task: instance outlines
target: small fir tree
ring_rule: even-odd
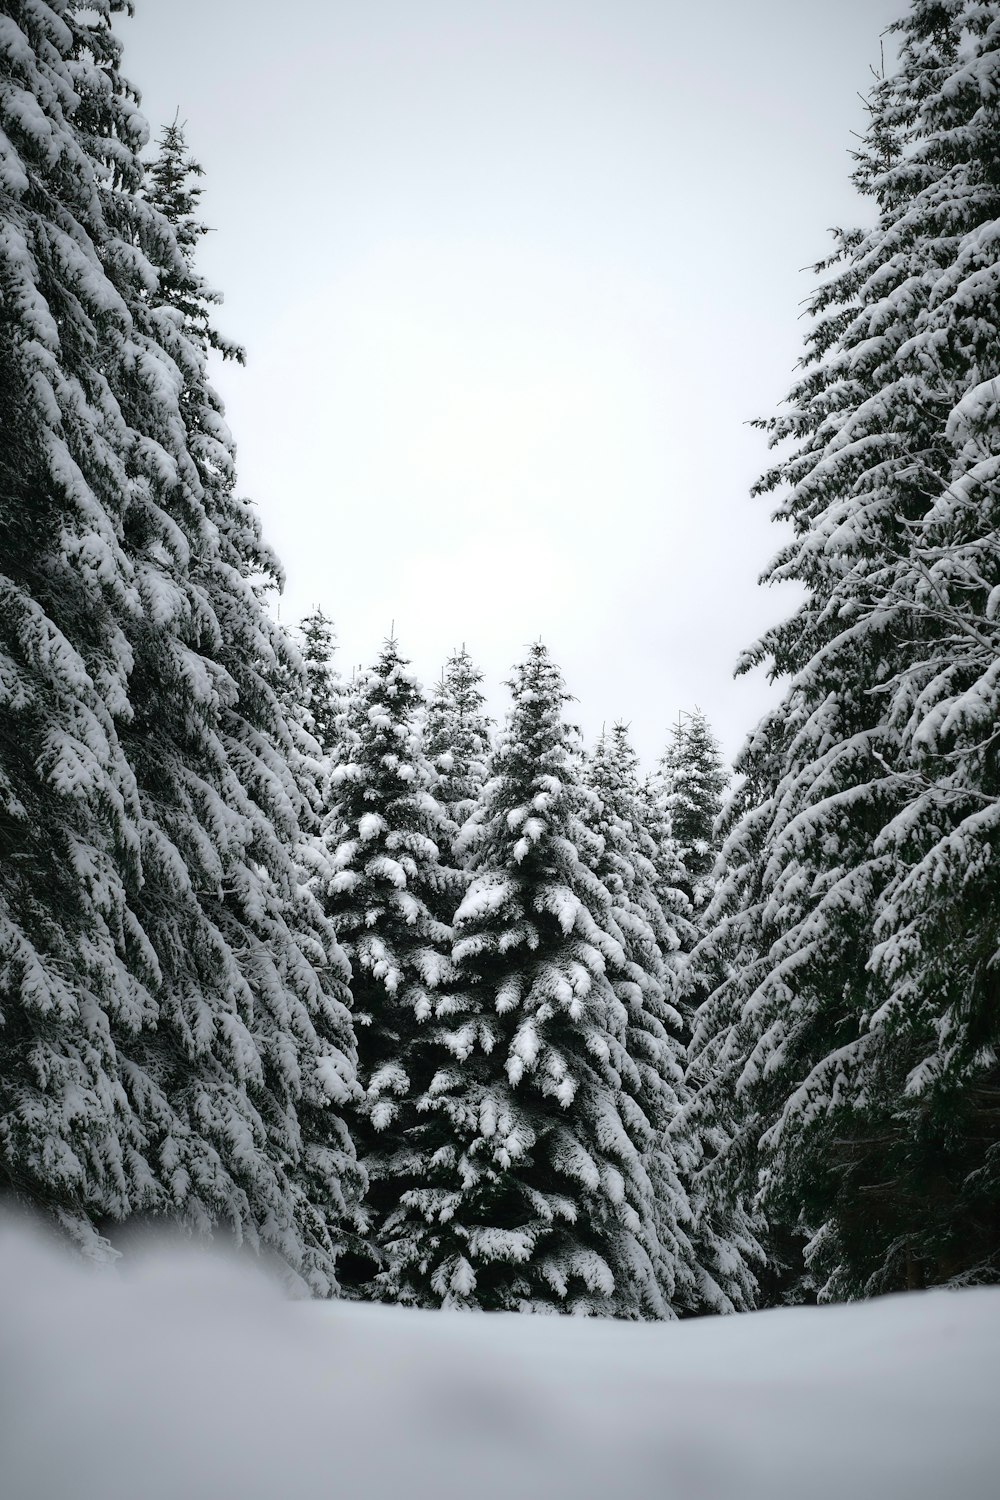
[[[450,975],[451,928],[436,916],[454,887],[454,876],[438,857],[444,816],[433,794],[435,775],[423,752],[419,728],[424,706],[419,686],[394,637],[386,642],[375,666],[356,680],[344,714],[352,756],[333,767],[330,809],[321,840],[332,873],[324,883],[324,902],[349,959],[363,1094],[353,1122],[357,1151],[369,1179],[365,1244],[350,1260],[350,1284],[377,1296],[382,1283],[375,1279],[383,1263],[384,1226],[403,1193],[422,1177],[423,1163],[410,1138],[418,1099],[429,1084],[428,1042],[436,995]]]
[[[148,168],[144,186],[146,200],[162,215],[166,225],[161,230],[161,243],[165,253],[159,272],[156,301],[179,312],[187,338],[204,349],[212,349],[226,358],[245,364],[245,349],[224,337],[212,322],[212,309],[223,302],[222,293],[209,287],[195,269],[195,255],[203,237],[210,232],[198,214],[204,169],[188,150],[184,125],[179,123],[179,113],[172,123],[161,129],[156,156]]]
[[[609,966],[612,983],[627,1016],[625,1047],[628,1061],[622,1083],[640,1110],[646,1169],[653,1187],[658,1276],[665,1300],[673,1308],[693,1309],[701,1304],[703,1278],[690,1238],[695,1223],[681,1175],[690,1150],[677,1125],[685,1097],[682,1019],[675,1006],[680,976],[673,961],[688,925],[675,926],[660,899],[656,844],[647,824],[636,756],[622,723],[600,737],[585,767],[591,795],[584,809],[589,828],[598,836],[592,867],[611,895],[613,918],[622,938],[623,962]]]
[[[697,707],[693,712],[681,715],[659,765],[659,782],[662,800],[675,850],[683,868],[683,887],[696,914],[704,908],[711,894],[711,875],[719,849],[715,829],[729,780],[718,745],[704,714]]]
[[[319,746],[324,760],[329,761],[337,757],[340,732],[338,721],[345,707],[345,687],[334,665],[337,641],[332,623],[318,607],[302,619],[299,628],[300,648],[304,672],[301,688],[301,697],[306,727]]]
[[[612,892],[630,890],[641,899],[639,913],[616,915],[627,945],[637,917],[649,924],[656,939],[657,959],[652,960],[669,1001],[665,1023],[674,1064],[660,1088],[665,1107],[650,1166],[668,1297],[681,1315],[743,1311],[754,1305],[759,1265],[765,1255],[759,1242],[763,1227],[746,1209],[741,1198],[718,1199],[705,1168],[720,1149],[716,1131],[694,1110],[688,1078],[673,1071],[685,1067],[692,993],[698,986],[691,971],[690,952],[697,936],[690,904],[681,886],[689,882],[665,818],[662,794],[654,800],[636,778],[635,759],[622,726],[616,726],[611,737],[604,736],[593,759],[592,781],[605,807],[600,827],[606,848],[599,870]],[[633,1059],[649,1058],[649,1042],[637,1030],[629,1035],[629,1051]],[[639,949],[640,955],[649,955],[648,941]]]
[[[704,714],[699,710],[679,716],[671,741],[645,788],[645,815],[653,836],[660,902],[666,902],[681,942],[671,961],[675,971],[674,1004],[681,1018],[681,1036],[688,1051],[696,1012],[719,977],[691,959],[702,930],[719,848],[718,821],[728,780],[716,740]],[[766,1227],[741,1190],[725,1187],[715,1165],[731,1144],[720,1122],[707,1109],[699,1088],[699,1076],[687,1059],[683,1105],[669,1127],[693,1217],[690,1238],[698,1272],[697,1293],[688,1310],[695,1312],[731,1312],[752,1309],[758,1296],[760,1267],[767,1257],[762,1242]]]
[[[450,656],[428,705],[425,738],[426,753],[438,771],[437,795],[448,820],[448,852],[453,864],[460,864],[468,854],[458,842],[466,824],[480,797],[485,780],[490,738],[490,721],[484,712],[485,696],[481,688],[483,677],[464,646]]]
[[[596,843],[584,824],[578,736],[562,720],[566,693],[559,673],[540,643],[513,675],[513,707],[477,812],[472,881],[455,917],[454,984],[437,1005],[439,1066],[421,1103],[426,1179],[403,1198],[395,1224],[397,1295],[410,1300],[513,1310],[560,1310],[640,1317],[670,1315],[657,1279],[652,1187],[643,1157],[649,1130],[628,1084],[636,1073],[626,1051],[628,1016],[608,973],[626,962],[607,889],[587,865]]]

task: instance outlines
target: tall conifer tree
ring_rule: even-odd
[[[298,632],[304,672],[302,687],[302,696],[307,728],[316,741],[324,758],[328,760],[336,756],[340,734],[338,720],[345,707],[345,687],[334,664],[337,642],[332,623],[319,607],[302,619]]]
[[[623,1085],[641,1111],[644,1160],[653,1188],[658,1274],[664,1297],[672,1307],[700,1308],[704,1276],[697,1264],[690,1237],[695,1223],[681,1173],[691,1151],[679,1128],[679,1115],[685,1096],[682,1021],[675,1004],[683,977],[675,963],[683,935],[672,923],[658,895],[657,848],[646,822],[636,757],[625,725],[618,723],[609,734],[603,731],[587,763],[586,774],[591,794],[584,808],[588,825],[598,836],[591,865],[611,896],[613,918],[622,939],[623,961],[609,965],[609,976],[627,1015]]]
[[[177,254],[167,238],[164,243],[167,253],[159,270],[156,301],[180,313],[188,339],[206,349],[211,349],[242,364],[246,361],[244,348],[223,337],[212,321],[212,308],[222,304],[222,294],[209,286],[195,269],[195,255],[202,239],[209,231],[199,215],[204,169],[188,149],[184,125],[179,124],[179,113],[171,124],[163,127],[159,136],[157,153],[147,171],[143,194],[168,222]]]
[[[111,21],[124,4],[56,0],[44,7],[12,0],[0,8],[0,108],[4,130],[0,345],[0,482],[3,486],[2,723],[5,851],[0,870],[0,1041],[5,1085],[0,1106],[0,1164],[16,1194],[51,1209],[78,1237],[100,1248],[94,1227],[142,1212],[176,1217],[199,1230],[224,1226],[275,1251],[316,1290],[332,1289],[341,1215],[353,1190],[354,1158],[340,1112],[354,1090],[353,1042],[336,946],[317,906],[298,888],[292,856],[302,804],[292,739],[276,702],[284,642],[258,602],[254,580],[273,581],[276,569],[251,508],[235,496],[232,444],[204,370],[208,340],[199,314],[178,304],[181,286],[197,305],[201,286],[169,215],[144,196],[144,124],[121,72]]]
[[[683,887],[696,913],[700,912],[710,896],[712,872],[718,851],[715,829],[728,779],[718,744],[703,712],[696,709],[680,716],[659,766],[659,786],[674,848],[683,868]]]
[[[996,1279],[1000,1272],[1000,1114],[996,827],[1000,816],[996,753],[1000,643],[996,622],[1000,451],[997,381],[1000,188],[999,17],[996,5],[963,0],[916,0],[898,26],[899,65],[876,86],[854,181],[879,212],[872,231],[843,233],[817,295],[802,377],[771,434],[794,447],[761,482],[762,491],[784,490],[778,513],[793,529],[768,576],[797,579],[807,590],[803,606],[748,653],[788,680],[783,701],[751,737],[738,765],[746,780],[726,850],[729,874],[715,901],[703,957],[726,974],[702,1010],[696,1038],[704,1108],[732,1118],[734,1174],[751,1183],[763,1168],[764,1200],[773,1219],[811,1231],[811,1263],[826,1296],[854,1295],[931,1281]]]
[[[707,717],[698,709],[680,715],[648,789],[649,814],[655,831],[661,894],[676,912],[679,897],[684,909],[673,919],[682,947],[675,960],[678,976],[675,999],[686,1049],[691,1040],[695,1012],[720,979],[720,971],[708,968],[702,954],[696,963],[690,957],[703,931],[720,844],[716,828],[729,778]],[[692,1310],[700,1312],[729,1312],[754,1307],[758,1293],[761,1265],[769,1258],[761,1244],[765,1225],[749,1204],[753,1191],[721,1188],[715,1164],[726,1157],[731,1143],[723,1123],[696,1097],[701,1075],[688,1062],[683,1107],[670,1126],[671,1145],[683,1168],[682,1176],[694,1220],[690,1236],[699,1273],[698,1294]]]
[[[481,687],[483,676],[464,646],[450,656],[428,705],[425,739],[426,753],[438,771],[437,795],[448,818],[448,852],[451,863],[460,863],[467,857],[458,840],[482,792],[489,752],[490,722],[484,711],[485,697]]]
[[[363,1095],[353,1123],[358,1154],[368,1174],[367,1245],[351,1262],[352,1284],[377,1294],[385,1222],[401,1196],[421,1175],[424,1163],[410,1141],[417,1101],[430,1082],[428,1046],[436,994],[450,975],[451,928],[436,916],[453,895],[453,874],[439,859],[444,817],[434,796],[435,774],[422,751],[421,728],[423,698],[418,684],[395,639],[387,640],[375,666],[356,681],[345,712],[352,757],[334,766],[330,807],[322,840],[332,872],[324,891],[326,907],[349,957]]]
[[[422,1102],[425,1179],[402,1202],[397,1228],[396,1294],[414,1300],[512,1310],[566,1310],[634,1317],[670,1315],[657,1279],[652,1187],[643,1157],[647,1130],[628,1081],[635,1074],[626,1050],[628,1017],[607,973],[625,959],[608,892],[580,852],[584,845],[593,856],[596,839],[582,821],[579,740],[562,718],[567,696],[559,672],[540,643],[513,675],[513,707],[474,821],[473,880],[456,915],[455,982],[437,1006],[440,1065]]]

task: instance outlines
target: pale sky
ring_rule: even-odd
[[[116,23],[153,129],[180,111],[192,150],[205,167],[203,272],[226,293],[219,325],[248,348],[248,366],[215,372],[238,447],[241,492],[254,498],[288,575],[280,618],[290,625],[317,603],[336,621],[342,669],[372,660],[391,625],[428,684],[453,645],[464,642],[485,671],[494,713],[505,710],[504,679],[528,642],[542,636],[563,668],[587,737],[622,717],[647,765],[660,751],[679,708],[702,707],[731,756],[773,694],[761,676],[732,680],[736,655],[795,601],[755,584],[782,535],[748,489],[768,461],[765,437],[745,423],[773,411],[787,391],[804,332],[800,304],[814,284],[807,267],[829,251],[828,226],[868,216],[849,185],[850,152],[884,27],[905,8],[896,0],[421,0],[136,0],[137,19]]]

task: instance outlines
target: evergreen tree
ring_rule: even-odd
[[[246,361],[244,348],[223,337],[211,321],[212,308],[222,304],[222,294],[208,286],[195,269],[195,256],[201,240],[210,231],[197,214],[202,191],[200,180],[204,175],[203,167],[188,151],[184,126],[175,121],[161,129],[158,153],[148,169],[144,186],[144,196],[163,216],[170,228],[163,241],[167,253],[160,268],[155,296],[157,302],[180,313],[187,338],[204,349],[211,349],[242,364]]]
[[[338,721],[345,707],[345,688],[333,663],[337,645],[333,624],[318,607],[302,619],[299,629],[304,674],[300,694],[304,710],[306,727],[318,743],[324,759],[329,760],[337,755],[340,733]]]
[[[879,210],[872,231],[843,233],[817,295],[802,377],[771,434],[794,448],[760,483],[764,492],[786,487],[778,512],[794,532],[768,574],[805,585],[805,602],[747,655],[788,680],[784,700],[751,737],[738,764],[746,779],[726,846],[727,879],[716,896],[701,958],[722,978],[702,1010],[695,1040],[703,1110],[729,1122],[725,1174],[751,1185],[762,1170],[763,1200],[774,1223],[811,1232],[810,1263],[828,1298],[933,1282],[997,1279],[1000,1264],[1000,1113],[996,828],[1000,814],[996,748],[998,631],[996,622],[1000,424],[997,400],[1000,108],[995,83],[1000,35],[998,8],[967,0],[916,0],[898,25],[899,66],[876,86],[854,182]]]
[[[351,1260],[347,1275],[353,1285],[378,1293],[385,1221],[402,1195],[423,1173],[424,1163],[410,1141],[417,1101],[429,1084],[428,1042],[436,995],[450,973],[451,928],[435,916],[453,892],[454,877],[438,856],[444,816],[433,794],[436,777],[422,750],[420,724],[424,706],[420,689],[394,638],[387,640],[375,666],[356,681],[346,709],[346,729],[353,757],[334,766],[331,805],[322,838],[332,874],[325,887],[325,903],[352,966],[351,986],[358,1037],[359,1071],[364,1092],[354,1123],[357,1151],[369,1177],[365,1240]]]
[[[79,1239],[101,1252],[98,1228],[140,1213],[174,1216],[199,1231],[224,1227],[281,1255],[293,1274],[321,1292],[333,1288],[340,1213],[348,1211],[357,1172],[341,1112],[355,1088],[351,1030],[338,948],[315,903],[298,888],[293,860],[303,803],[295,769],[297,751],[275,697],[285,643],[258,603],[254,580],[273,581],[276,569],[250,506],[235,497],[232,444],[205,373],[206,340],[172,298],[171,279],[198,281],[168,216],[143,197],[144,124],[122,75],[111,21],[123,3],[8,3],[2,6],[3,223],[0,238],[0,477],[3,518],[0,723],[4,802],[0,872],[0,1030],[4,1083],[0,1114],[0,1170],[17,1196],[49,1209]]]
[[[660,762],[659,777],[662,800],[675,850],[683,869],[682,886],[696,914],[705,906],[711,892],[711,876],[718,850],[715,829],[728,781],[718,744],[702,711],[696,708],[693,712],[679,716],[669,744]]]
[[[718,854],[716,828],[728,779],[717,743],[703,713],[697,709],[693,713],[679,714],[672,738],[647,786],[647,818],[655,839],[660,898],[670,905],[680,940],[680,951],[675,962],[680,978],[674,999],[682,1017],[682,1036],[686,1047],[691,1039],[693,1014],[705,997],[704,976],[698,983],[688,957],[701,931],[705,910],[712,888],[713,872]]]
[[[473,880],[456,914],[455,982],[437,1004],[436,1042],[440,1064],[420,1105],[425,1121],[418,1134],[427,1168],[422,1184],[404,1196],[394,1226],[394,1290],[403,1299],[492,1309],[573,1311],[635,1317],[670,1315],[657,1281],[652,1189],[643,1156],[650,1130],[629,1083],[637,1073],[626,1052],[628,1017],[607,972],[626,963],[607,890],[588,866],[599,844],[580,818],[583,802],[578,737],[562,720],[565,692],[560,674],[539,643],[513,675],[513,707],[474,821]]]
[[[489,752],[490,721],[484,713],[485,696],[481,689],[483,677],[464,646],[450,656],[428,706],[425,734],[426,753],[438,771],[437,795],[448,820],[448,852],[451,863],[461,863],[466,854],[458,840],[482,792]]]
[[[667,954],[668,967],[682,977],[686,970],[686,956],[692,949],[696,937],[695,915],[688,892],[690,886],[677,843],[671,834],[661,773],[658,769],[644,779],[639,788],[639,814],[641,822],[651,841],[651,857],[655,874],[654,892],[667,925],[677,938],[677,947]],[[683,1017],[684,1011],[682,1004],[684,990],[682,984],[675,994],[675,1002]]]
[[[665,885],[676,911],[678,894],[684,902],[681,924],[675,919],[682,946],[675,960],[678,974],[674,1003],[681,1016],[681,1035],[687,1048],[691,1041],[695,1013],[722,977],[720,969],[710,967],[702,953],[695,964],[690,955],[702,933],[719,850],[717,827],[728,778],[717,743],[703,711],[681,713],[648,791],[659,857],[661,901]],[[723,1122],[705,1107],[708,1101],[697,1095],[701,1079],[697,1067],[687,1066],[684,1105],[671,1126],[694,1221],[690,1236],[701,1277],[693,1312],[727,1312],[750,1309],[757,1303],[762,1265],[769,1261],[771,1246],[763,1247],[765,1224],[748,1204],[746,1192],[731,1185],[723,1190],[716,1165],[727,1158],[730,1142]]]
[[[691,1150],[680,1134],[678,1116],[685,1097],[682,1019],[674,1005],[681,977],[671,959],[679,951],[683,934],[670,920],[658,896],[657,849],[645,819],[636,758],[625,724],[617,723],[609,735],[603,731],[586,766],[591,794],[584,809],[589,828],[598,835],[592,867],[610,894],[613,918],[622,939],[623,961],[608,966],[612,984],[627,1017],[623,1084],[641,1111],[644,1164],[653,1187],[658,1278],[665,1299],[671,1306],[691,1309],[701,1306],[705,1278],[696,1262],[691,1240],[693,1217],[678,1163],[688,1160]]]

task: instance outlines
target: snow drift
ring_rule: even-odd
[[[6,1500],[175,1500],[239,1496],[243,1500],[401,1500],[652,1498],[659,1500],[895,1500],[991,1500],[1000,1461],[1000,1289],[913,1294],[839,1308],[795,1309],[669,1325],[467,1313],[423,1313],[353,1304],[288,1302],[266,1276],[217,1255],[165,1246],[149,1248],[114,1270],[81,1266],[20,1225],[0,1230],[0,1489]]]

